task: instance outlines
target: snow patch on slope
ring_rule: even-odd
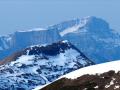
[[[81,28],[85,26],[87,23],[90,17],[86,17],[86,18],[81,19],[79,24],[77,24],[71,27],[66,29],[61,32],[60,33],[60,34],[62,37],[67,34],[70,33],[77,31]],[[84,29],[84,31],[85,31],[85,30]],[[82,32],[83,32],[83,31],[82,30]]]
[[[32,59],[36,58],[35,57],[34,55],[29,56],[31,55],[23,55],[16,60],[17,61],[11,62],[11,65],[14,65],[16,63],[26,64],[27,65],[32,64]]]
[[[117,73],[120,69],[120,60],[118,61],[114,61],[101,64],[89,66],[78,70],[72,72],[68,74],[61,77],[62,79],[64,77],[72,79],[76,79],[76,78],[86,74],[96,74],[96,73],[100,74],[111,70],[115,70]]]
[[[63,36],[69,33],[75,32],[76,31],[82,26],[80,25],[76,25],[70,28],[65,29],[64,31],[60,32],[60,35]]]
[[[35,29],[26,30],[16,31],[19,32],[26,32],[39,31],[43,31],[48,29],[42,28],[33,28]]]

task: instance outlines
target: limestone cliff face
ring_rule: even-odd
[[[13,34],[7,36],[7,37],[5,36],[0,38],[0,59],[2,59],[7,56],[17,51],[18,50],[20,50],[27,47],[31,45],[42,44],[49,44],[57,41],[60,40],[60,36],[59,36],[58,32],[56,32],[52,30],[42,30],[36,31],[32,30],[34,31],[20,31],[16,32]]]

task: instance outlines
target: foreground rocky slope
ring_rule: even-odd
[[[87,66],[95,64],[90,60],[81,52],[74,46],[70,43],[66,41],[61,41],[57,43],[53,43],[52,45],[43,45],[45,46],[38,45],[32,46],[25,49],[12,55],[5,59],[5,61],[1,64],[5,64],[1,66],[0,67],[0,90],[30,90],[36,86],[40,85],[44,85],[48,83],[52,82],[58,78],[59,77],[74,70]]]
[[[106,63],[103,64],[90,66],[77,70],[66,75],[61,77],[61,78],[54,82],[48,85],[43,88],[39,89],[40,90],[120,90],[120,68],[119,63],[120,65],[120,60],[118,61],[117,61]]]
[[[108,71],[110,72],[106,72],[102,74],[91,75],[87,74],[89,75],[84,75],[80,77],[76,78],[78,79],[72,79],[74,80],[71,79],[63,78],[57,81],[56,81],[53,83],[49,85],[42,89],[39,90],[120,90],[120,72],[115,73],[114,71]]]
[[[26,31],[18,31],[12,34],[5,36],[1,36],[0,39],[0,59],[2,59],[16,51],[27,47],[28,46],[38,44],[48,44],[61,40],[67,40],[69,41],[74,45],[88,57],[95,62],[98,63],[106,62],[110,60],[115,60],[120,59],[120,55],[118,55],[120,52],[120,35],[116,34],[118,33],[116,32],[110,28],[108,23],[102,19],[91,16],[92,17],[87,17],[79,19],[76,19],[68,21],[62,22],[62,23],[50,26],[48,28],[44,29],[38,29]],[[104,51],[104,55],[103,53]]]

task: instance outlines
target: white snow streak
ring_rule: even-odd
[[[94,74],[98,73],[98,74],[106,72],[111,70],[115,70],[116,72],[120,70],[120,66],[119,63],[120,65],[120,60],[116,61],[114,61],[101,64],[90,66],[77,70],[70,73],[61,77],[62,79],[64,77],[74,79],[83,75],[88,74]]]

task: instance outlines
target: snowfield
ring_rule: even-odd
[[[111,70],[113,70],[117,72],[120,71],[120,60],[116,61],[114,61],[101,64],[94,65],[82,68],[78,70],[72,72],[68,74],[61,77],[62,79],[64,77],[72,79],[76,79],[76,78],[86,74],[91,74],[89,75],[94,74],[99,74],[110,71]]]

